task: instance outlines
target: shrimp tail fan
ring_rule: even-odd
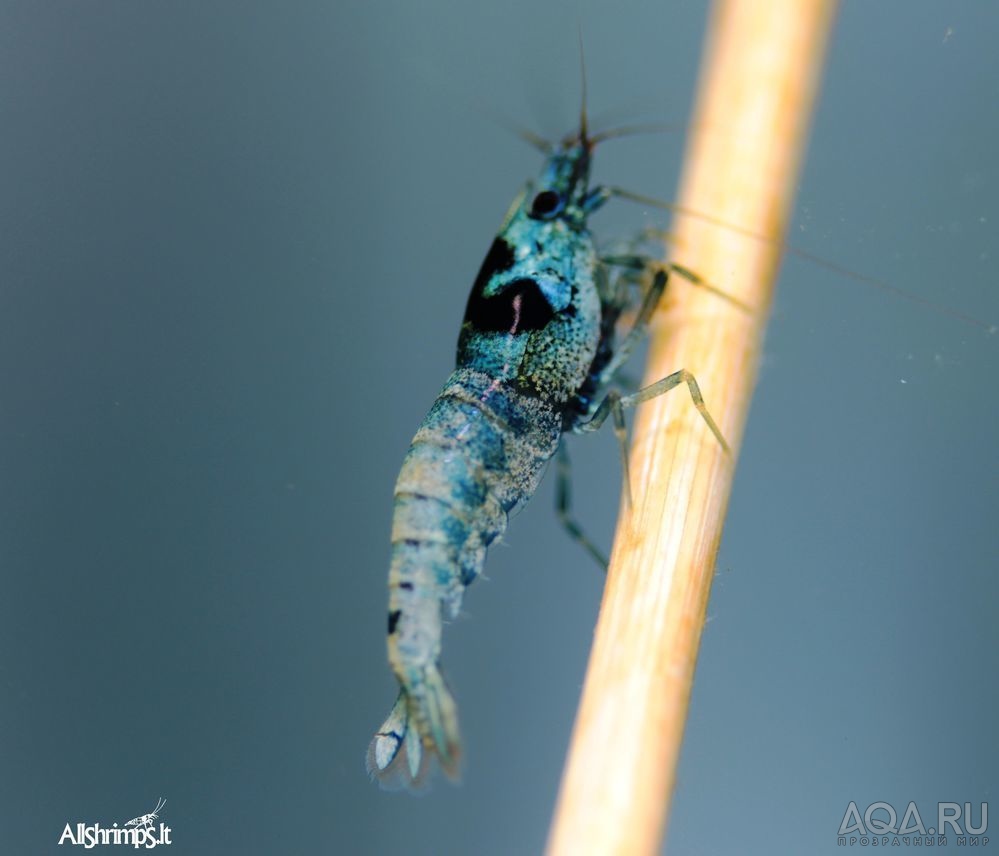
[[[367,768],[369,775],[385,789],[421,791],[425,786],[434,757],[449,779],[458,780],[461,744],[457,718],[457,707],[438,667],[434,665],[424,669],[420,680],[411,683],[412,690],[402,689],[389,715],[373,737],[367,752]]]

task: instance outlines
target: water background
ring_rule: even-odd
[[[460,788],[439,780],[425,797],[381,793],[364,775],[363,750],[396,694],[383,651],[392,484],[409,440],[449,371],[467,290],[505,210],[540,158],[496,120],[507,117],[553,138],[575,127],[579,101],[577,26],[585,37],[590,111],[597,122],[686,119],[704,27],[704,3],[188,2],[7,3],[0,5],[0,660],[0,853],[52,853],[66,822],[113,824],[152,810],[161,795],[176,854],[527,854],[543,847],[598,606],[603,577],[555,523],[551,482],[514,522],[445,638],[445,666],[460,703],[468,759]],[[668,838],[671,854],[832,853],[847,804],[969,802],[996,800],[998,628],[997,337],[789,257],[785,263],[718,563]],[[997,324],[999,11],[995,4],[884,0],[842,5],[789,239],[802,248]],[[597,179],[668,199],[674,192],[683,140],[679,134],[614,141],[598,151]],[[611,432],[573,443],[578,513],[597,542],[609,544],[621,477]],[[620,202],[593,221],[600,235],[621,238],[659,218]]]

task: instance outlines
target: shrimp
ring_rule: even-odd
[[[457,346],[457,364],[413,440],[395,486],[389,578],[388,659],[401,688],[396,703],[371,742],[367,756],[368,772],[386,786],[419,787],[434,756],[449,779],[457,776],[462,751],[456,704],[439,666],[443,622],[458,615],[464,590],[481,574],[488,546],[505,531],[509,515],[532,497],[565,432],[595,431],[612,412],[617,429],[623,435],[623,409],[686,382],[701,414],[724,447],[724,439],[708,413],[693,376],[684,370],[625,398],[609,388],[620,365],[637,342],[666,285],[666,265],[635,255],[599,258],[588,225],[588,218],[618,191],[589,183],[594,144],[616,133],[588,136],[584,107],[578,131],[554,146],[543,144],[548,159],[537,186],[529,185],[511,206],[471,288]],[[631,303],[623,274],[611,288],[606,268],[613,264],[634,273],[656,268],[631,331],[615,352],[614,337],[620,314]],[[562,507],[559,513],[567,527],[595,554]],[[674,270],[702,285],[692,273],[674,266]]]
[[[165,804],[166,800],[161,797],[158,801],[156,806],[152,812],[132,819],[124,824],[125,827],[132,827],[148,829],[152,827],[154,821],[159,818],[159,813]]]

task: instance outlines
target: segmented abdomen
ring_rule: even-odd
[[[402,467],[395,489],[389,612],[390,657],[393,668],[405,688],[413,677],[413,670],[436,662],[439,653],[442,613],[450,618],[458,612],[464,588],[480,573],[488,545],[506,529],[508,514],[531,496],[558,444],[562,417],[549,402],[517,392],[513,387],[470,369],[459,369],[451,376],[416,435]]]

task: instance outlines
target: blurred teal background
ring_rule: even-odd
[[[439,780],[425,797],[380,792],[364,775],[364,749],[395,696],[383,642],[392,483],[409,440],[449,371],[467,290],[507,206],[541,159],[496,120],[508,118],[553,137],[575,128],[579,102],[578,27],[585,41],[591,115],[606,125],[637,119],[682,122],[689,113],[705,19],[704,3],[188,2],[101,2],[0,4],[0,544],[0,853],[53,853],[65,823],[121,823],[165,800],[176,854],[527,854],[543,847],[601,593],[602,575],[556,525],[550,482],[514,522],[445,638],[444,664],[459,701],[468,753],[461,787]],[[997,799],[998,337],[792,258],[786,259],[717,569],[668,839],[671,854],[832,853],[847,804],[978,803]],[[997,322],[999,7],[986,3],[884,0],[842,5],[789,238],[794,245],[991,322]],[[674,192],[683,139],[658,135],[609,142],[597,153],[597,179],[668,199]],[[572,441],[579,515],[597,542],[609,545],[621,477],[611,432]],[[616,239],[661,220],[629,203],[614,203],[593,220],[598,236]]]

